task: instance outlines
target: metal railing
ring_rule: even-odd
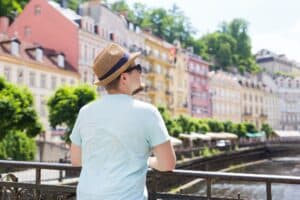
[[[81,167],[74,167],[69,164],[55,163],[27,162],[0,160],[0,199],[32,199],[36,200],[43,199],[76,199],[76,188],[75,186]],[[261,182],[265,183],[267,200],[272,200],[272,183],[295,184],[300,184],[300,177],[285,176],[267,175],[244,174],[200,171],[180,170],[175,170],[172,172],[165,172],[163,173],[150,170],[148,176],[150,185],[148,186],[150,200],[153,200],[159,198],[163,200],[172,199],[217,199],[221,200],[230,199],[241,199],[241,196],[237,194],[233,197],[212,197],[212,184],[216,179],[253,182]],[[174,178],[178,177],[190,179],[194,179],[201,178],[206,180],[207,189],[205,198],[198,195],[176,194],[167,193],[158,191],[161,177]],[[299,143],[300,141],[294,138],[293,139],[283,140],[276,139],[255,143],[258,144],[292,144]],[[55,183],[53,183],[53,177],[48,179],[46,176],[41,176],[49,172],[46,170],[56,171]],[[25,181],[17,175],[29,169],[32,171],[28,173],[28,180]],[[200,149],[191,149],[197,153]]]
[[[202,199],[213,200],[223,200],[228,199],[235,200],[241,199],[241,195],[236,193],[236,197],[212,197],[212,183],[216,180],[238,181],[257,182],[261,182],[265,183],[265,192],[267,200],[272,200],[272,183],[289,184],[300,184],[300,177],[292,176],[288,176],[268,175],[264,174],[260,175],[254,174],[232,173],[214,172],[201,171],[179,170],[175,170],[171,172],[159,172],[152,170],[149,172],[152,173],[152,179],[151,186],[149,189],[149,200],[154,200],[159,199],[166,200],[173,199],[171,200],[181,199],[179,200],[188,199],[193,199],[198,200]],[[185,194],[175,194],[162,192],[158,192],[156,187],[158,180],[165,176],[170,176],[174,177],[175,176],[205,179],[206,183],[206,196],[193,195]]]

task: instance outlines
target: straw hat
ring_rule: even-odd
[[[94,61],[93,68],[94,72],[98,78],[99,79],[94,82],[95,85],[104,86],[106,85],[115,79],[130,66],[133,62],[140,54],[140,52],[137,52],[130,54],[123,48],[117,44],[113,43],[111,43],[103,49],[97,56]]]

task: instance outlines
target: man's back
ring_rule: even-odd
[[[115,95],[106,95],[101,99],[86,106],[81,110],[71,136],[72,142],[80,146],[82,150],[82,170],[78,187],[78,199],[145,199],[144,190],[147,167],[147,160],[151,148],[168,140],[168,133],[158,112],[154,107],[149,104],[135,100],[127,95],[117,94]]]

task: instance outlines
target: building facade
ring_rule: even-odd
[[[52,140],[51,135],[52,130],[50,127],[48,120],[47,101],[49,96],[53,95],[55,90],[60,86],[65,84],[74,85],[78,83],[79,79],[79,74],[73,69],[65,58],[64,55],[56,51],[32,44],[23,42],[15,38],[8,38],[5,40],[0,40],[0,76],[4,76],[6,80],[14,84],[27,86],[33,94],[36,110],[46,131],[45,139],[48,141]]]
[[[295,78],[277,77],[275,80],[276,85],[278,86],[280,101],[280,111],[281,115],[280,124],[280,129],[283,130],[300,130],[300,104],[299,100],[300,96],[300,80],[299,78]]]
[[[190,51],[188,54],[187,68],[188,78],[188,101],[187,105],[191,116],[199,118],[206,118],[211,117],[211,99],[209,91],[209,78],[208,80],[209,63],[205,62],[201,57],[194,54]]]
[[[174,111],[173,109],[174,116],[185,115],[189,115],[190,113],[188,109],[188,94],[189,94],[187,89],[188,87],[188,75],[187,71],[188,67],[188,55],[186,50],[181,48],[179,42],[177,42],[176,47],[177,48],[173,50],[175,55],[176,55],[175,60],[175,66],[174,70],[173,77],[171,77],[173,82],[174,102]]]
[[[262,49],[255,55],[257,64],[263,68],[263,70],[271,74],[281,73],[288,74],[300,75],[300,64],[287,58],[285,55],[281,54],[282,55],[275,54],[275,53],[265,49]]]
[[[173,60],[169,55],[170,54],[170,50],[173,46],[160,39],[156,37],[151,34],[144,32],[145,39],[146,61],[148,65],[145,66],[146,70],[146,92],[152,104],[164,106],[173,112],[174,103],[173,98],[173,94],[174,89],[172,81],[174,65]]]
[[[209,73],[209,79],[211,95],[212,102],[211,107],[212,105],[212,118],[222,121],[231,121],[235,123],[239,123],[242,121],[241,114],[241,92],[242,87],[239,84],[237,79],[231,74],[225,72],[219,71],[213,71]]]

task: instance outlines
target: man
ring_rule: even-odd
[[[136,65],[135,60],[141,53],[135,53],[129,54],[120,46],[112,43],[107,46],[95,59],[93,68],[96,75],[99,79],[94,84],[104,86],[108,94],[103,96],[102,98],[83,107],[80,111],[72,132],[70,137],[72,142],[71,149],[71,161],[74,166],[82,166],[82,168],[77,189],[77,200],[142,200],[147,199],[147,191],[145,187],[147,167],[151,167],[160,171],[170,171],[175,168],[176,160],[173,148],[170,142],[169,136],[163,120],[157,109],[150,104],[133,99],[131,96],[141,89],[141,75],[142,69],[140,64]],[[154,157],[149,157],[152,150]]]

